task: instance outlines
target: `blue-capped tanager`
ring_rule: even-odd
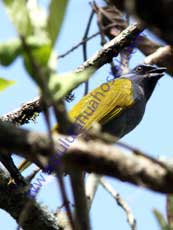
[[[119,138],[123,137],[125,135],[135,128],[139,123],[141,121],[145,111],[146,105],[153,92],[156,85],[158,81],[164,74],[163,74],[166,68],[160,68],[150,65],[139,65],[133,69],[127,74],[123,75],[118,78],[106,83],[104,83],[89,93],[80,100],[69,112],[69,118],[78,125],[78,128],[82,130],[90,128],[93,122],[97,122],[101,124],[102,130],[111,134]],[[58,130],[58,126],[53,127],[53,133],[56,133]],[[24,168],[25,164],[23,163],[19,168],[20,170]]]

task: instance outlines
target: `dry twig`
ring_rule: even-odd
[[[115,199],[117,203],[125,212],[127,216],[127,220],[131,228],[131,230],[135,230],[136,228],[136,221],[134,216],[132,212],[125,201],[122,198],[119,193],[116,192],[114,188],[112,188],[112,187],[107,181],[102,178],[100,180],[101,184],[105,189],[105,190],[109,192],[111,196]]]

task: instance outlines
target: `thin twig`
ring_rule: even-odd
[[[113,57],[116,57],[122,49],[130,44],[132,40],[133,40],[142,32],[144,28],[142,28],[140,24],[134,23],[128,27],[117,36],[110,41],[108,42],[97,52],[89,59],[85,62],[79,67],[78,67],[77,71],[80,72],[87,69],[91,67],[98,69],[102,66],[107,63],[109,63],[112,61]]]
[[[105,179],[101,178],[100,181],[101,185],[105,188],[105,190],[109,192],[109,193],[116,201],[119,206],[125,211],[127,218],[127,220],[131,228],[131,230],[136,230],[136,220],[131,210],[128,206],[127,204],[122,198],[119,193],[116,192],[114,188],[112,188],[112,187]]]
[[[85,40],[87,39],[89,31],[91,24],[94,14],[94,11],[93,8],[89,17],[89,19],[87,24],[86,29],[84,33],[83,39],[82,40],[86,42],[83,42],[82,46],[83,52],[83,60],[86,61],[87,59],[87,42]],[[87,81],[83,84],[85,85],[84,96],[88,93],[89,85],[89,81]]]
[[[68,50],[64,53],[57,56],[58,60],[59,59],[63,58],[75,50],[88,41],[100,34],[100,31],[97,32],[93,34],[87,38],[81,41],[75,45],[70,49]],[[103,30],[107,30],[107,29],[112,27],[115,26],[115,23],[113,23],[108,26],[104,28],[103,29]]]
[[[9,172],[11,176],[14,180],[16,184],[22,186],[20,185],[25,186],[27,183],[25,179],[20,172],[14,163],[12,158],[11,154],[8,155],[3,152],[3,150],[1,150],[0,156],[0,160],[1,162],[6,168]],[[8,181],[11,182],[13,181]]]
[[[103,12],[103,10],[101,11],[102,8],[97,6],[96,2],[94,0],[93,5],[93,10],[96,12],[97,16],[97,21],[101,37],[101,46],[103,46],[106,42],[106,40],[103,28],[104,28],[101,21],[101,15]]]
[[[101,176],[91,173],[88,176],[85,187],[86,195],[88,202],[88,207],[89,211],[91,208],[91,204],[92,206],[93,200],[94,198],[98,187],[100,182],[100,178]]]

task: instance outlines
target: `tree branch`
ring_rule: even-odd
[[[145,58],[144,62],[147,64],[157,64],[159,66],[165,66],[167,68],[167,72],[171,75],[173,75],[173,51],[171,47],[172,46],[163,46],[165,47],[161,47],[157,49],[156,50],[156,51]]]
[[[89,214],[86,197],[85,194],[84,180],[84,176],[83,172],[77,169],[75,169],[70,172],[71,185],[73,193],[73,195],[75,203],[75,216],[76,230],[89,230],[91,229],[90,225]]]
[[[94,173],[90,173],[88,176],[85,186],[86,195],[88,203],[88,209],[90,210],[97,190],[98,186],[99,185],[101,176],[93,174]]]
[[[102,66],[107,63],[109,63],[112,61],[113,57],[116,57],[122,49],[130,44],[143,30],[139,24],[135,23],[128,27],[117,36],[103,46],[104,47],[97,52],[90,58],[79,67],[78,67],[77,71],[82,71],[91,66],[97,69],[98,69]]]
[[[0,168],[0,179],[1,183],[0,190],[1,197],[0,200],[0,208],[8,212],[18,223],[19,225],[20,216],[22,212],[27,210],[25,206],[29,206],[29,214],[24,216],[21,227],[25,230],[31,230],[31,226],[32,226],[32,230],[42,229],[43,230],[59,230],[60,228],[58,227],[56,217],[51,213],[47,210],[47,208],[40,205],[34,200],[28,197],[27,192],[27,187],[15,186],[13,183],[10,187],[8,184],[10,178],[8,174],[6,173]]]
[[[101,184],[105,189],[105,190],[109,192],[109,193],[116,201],[119,206],[123,209],[126,214],[128,223],[129,223],[131,230],[136,230],[136,220],[131,210],[128,206],[126,202],[123,199],[115,190],[107,181],[102,178],[100,180]]]
[[[97,69],[98,69],[105,64],[111,62],[113,58],[113,57],[117,56],[122,49],[126,46],[128,46],[131,42],[142,30],[139,25],[135,23],[135,24],[131,25],[116,37],[109,42],[104,45],[102,49],[101,49],[97,52],[90,58],[75,70],[75,72],[79,72],[83,71],[92,66],[93,67]],[[28,123],[29,120],[33,118],[33,116],[36,112],[40,113],[43,109],[41,105],[41,101],[40,98],[38,98],[23,104],[20,108],[3,116],[0,117],[0,120],[5,121],[9,121],[13,123],[18,125],[19,124],[24,125],[22,124]],[[75,88],[80,84],[86,80],[87,79],[81,79],[80,81],[78,80],[80,76],[76,76],[76,83],[72,84],[70,84],[69,88],[66,89],[67,93]]]
[[[62,162],[66,171],[67,171],[73,167],[77,167],[82,170],[99,174],[111,176],[130,183],[164,193],[173,193],[173,186],[172,182],[173,178],[173,168],[171,168],[169,164],[164,166],[150,159],[150,157],[137,155],[127,155],[123,153],[117,148],[97,140],[86,142],[77,138],[74,143],[68,148],[66,153],[62,154]],[[50,148],[49,139],[47,135],[42,134],[17,128],[10,125],[6,125],[0,121],[0,148],[7,150],[6,153],[13,152],[39,165],[42,169],[47,166],[50,153]],[[64,138],[65,136],[57,134],[54,138],[55,146],[57,150],[62,148],[58,142],[59,138]],[[57,168],[59,166],[54,162]]]
[[[32,100],[22,104],[21,107],[18,108],[13,111],[6,114],[0,117],[0,120],[3,121],[7,121],[12,123],[16,125],[22,125],[27,123],[34,118],[34,114],[42,112],[43,109],[41,105],[41,101],[40,98],[35,98]]]

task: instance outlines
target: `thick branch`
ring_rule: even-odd
[[[149,158],[136,155],[126,155],[116,148],[108,144],[105,144],[97,140],[86,142],[76,139],[74,143],[70,147],[65,154],[62,155],[62,161],[64,164],[66,170],[72,167],[77,167],[80,169],[99,174],[107,175],[131,183],[164,193],[173,193],[173,186],[172,182],[173,178],[173,168],[170,169],[170,166],[165,167],[160,164],[158,164]],[[12,151],[19,155],[24,157],[42,167],[47,164],[50,153],[50,148],[48,136],[43,134],[24,130],[10,126],[7,126],[0,122],[0,148],[7,150],[7,153]],[[57,135],[55,139],[55,147],[57,150],[63,148],[59,144],[59,138],[65,138],[61,135]],[[54,163],[58,168],[58,164]]]
[[[163,66],[167,67],[167,72],[171,75],[173,75],[173,51],[171,47],[172,46],[166,46],[158,48],[155,52],[146,57],[144,61],[147,64],[157,64],[159,66]]]
[[[22,106],[9,113],[5,114],[5,115],[0,117],[0,120],[5,121],[11,122],[16,125],[22,125],[29,122],[29,120],[34,119],[34,115],[35,113],[39,113],[41,112],[43,108],[42,109],[40,98],[36,98],[31,101],[29,101],[21,105]]]
[[[14,185],[8,185],[8,183],[10,178],[0,167],[0,182],[1,180],[0,192],[1,196],[0,197],[0,208],[6,211],[19,223],[19,221],[21,217],[21,213],[23,213],[29,211],[26,215],[23,216],[21,226],[24,230],[31,230],[31,226],[32,226],[32,230],[36,230],[40,229],[45,230],[56,230],[60,229],[56,223],[56,219],[54,215],[49,212],[45,207],[41,206],[33,200],[27,196],[26,187],[14,187]]]
[[[90,58],[79,67],[78,67],[77,71],[82,71],[87,68],[91,66],[96,68],[97,69],[104,65],[104,64],[109,63],[112,61],[113,57],[116,57],[122,49],[130,44],[143,30],[140,26],[139,24],[135,23],[131,25],[128,28],[123,31],[116,37],[104,45],[102,49],[97,52]]]

